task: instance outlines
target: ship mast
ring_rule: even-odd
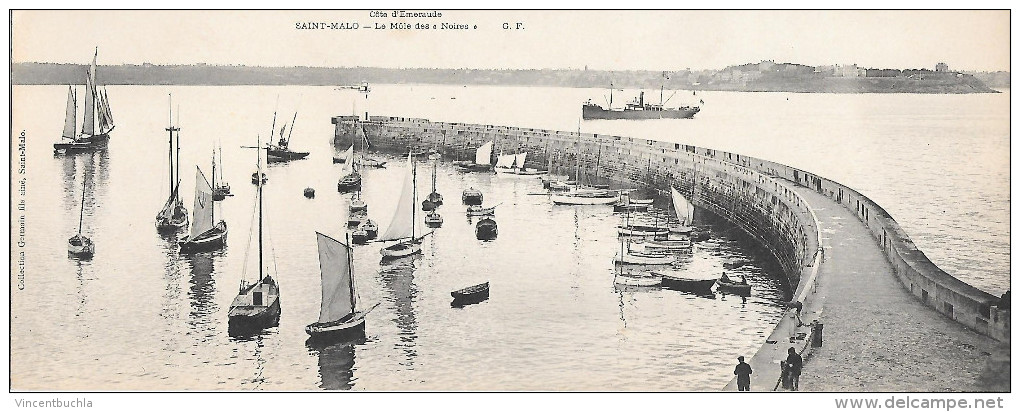
[[[257,173],[256,178],[257,184],[258,208],[258,236],[259,258],[259,282],[261,283],[263,279],[263,207],[262,184],[261,159],[261,154],[259,149],[261,144],[260,138],[257,137],[256,153],[257,153]],[[274,115],[274,127],[275,125],[275,113]]]
[[[79,225],[78,235],[80,236],[82,232],[83,213],[84,209],[86,190],[87,173],[83,173],[83,189],[81,205]]]
[[[170,150],[168,152],[168,167],[170,176],[169,181],[169,190],[170,196],[174,196],[174,184],[175,180],[173,150],[174,145],[173,136],[173,132],[181,130],[173,125],[172,108],[172,94],[168,94],[169,104],[168,127],[164,129],[169,132],[169,146]]]

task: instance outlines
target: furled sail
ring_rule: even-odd
[[[64,127],[62,133],[62,137],[67,138],[75,138],[76,120],[76,101],[73,88],[70,85],[68,93]]]
[[[515,157],[512,153],[508,155],[501,155],[497,156],[497,160],[495,166],[499,168],[510,168],[513,163]]]
[[[680,219],[682,224],[687,225],[692,224],[694,213],[694,205],[690,203],[687,199],[674,188],[671,187],[671,195],[673,202],[674,209],[677,215],[677,218]]]
[[[174,212],[174,208],[177,203],[177,198],[179,186],[178,184],[171,192],[162,210],[160,211],[159,216],[162,218],[168,219],[172,218]]]
[[[475,163],[478,164],[490,164],[490,159],[492,151],[493,144],[492,140],[478,148],[476,152]]]
[[[412,214],[415,208],[414,199],[414,193],[415,187],[413,169],[413,158],[409,155],[405,179],[403,185],[396,209],[390,224],[386,232],[378,239],[382,241],[413,237],[414,223]]]
[[[318,255],[321,275],[322,297],[318,322],[323,323],[340,319],[353,312],[356,303],[352,287],[353,283],[350,262],[350,247],[329,237],[317,232]]]
[[[192,239],[212,229],[214,224],[213,219],[213,211],[214,203],[212,197],[212,188],[208,181],[200,169],[196,165],[196,180],[193,217],[191,229],[191,237]]]
[[[515,167],[518,168],[523,169],[524,167],[525,161],[528,153],[526,152],[522,152],[515,155]]]
[[[105,115],[111,128],[114,124],[111,107],[110,109],[108,96],[104,87],[102,94],[103,94],[104,107]]]

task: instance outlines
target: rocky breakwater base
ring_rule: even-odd
[[[527,167],[544,169],[551,164],[553,174],[570,174],[579,169],[589,176],[627,188],[650,188],[666,194],[671,184],[699,207],[728,220],[758,240],[781,263],[790,294],[791,307],[750,361],[753,370],[751,390],[780,390],[780,362],[792,346],[806,358],[801,387],[808,390],[893,390],[916,391],[947,390],[1009,390],[1010,311],[1007,302],[956,279],[929,261],[887,212],[868,198],[843,185],[805,171],[766,160],[691,145],[608,135],[501,126],[440,122],[411,118],[374,116],[364,120],[354,116],[334,116],[335,144],[340,150],[352,145],[395,154],[439,150],[446,160],[473,160],[476,147],[493,140],[495,151],[529,151]],[[740,354],[718,354],[735,360]],[[897,386],[889,382],[903,382],[912,387]],[[724,389],[736,390],[735,380]]]

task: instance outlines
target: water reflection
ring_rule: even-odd
[[[214,259],[212,253],[199,253],[187,257],[191,267],[190,271],[191,275],[189,282],[191,284],[188,294],[191,307],[188,323],[191,330],[203,329],[209,331],[214,330],[217,322],[209,316],[217,312],[218,306],[215,302],[215,281],[212,275],[214,271]]]
[[[394,303],[394,307],[396,314],[394,321],[400,330],[398,348],[402,349],[405,355],[406,362],[405,366],[412,366],[417,354],[415,347],[417,336],[417,322],[413,306],[417,293],[417,289],[413,282],[414,281],[415,257],[407,257],[393,261],[388,265],[380,268],[385,290],[389,293],[389,300]]]
[[[366,342],[363,336],[355,340],[325,344],[312,340],[306,342],[309,354],[317,356],[320,380],[319,387],[328,390],[349,390],[354,387],[355,345],[360,345]]]

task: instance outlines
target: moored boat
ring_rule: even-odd
[[[362,199],[360,195],[360,191],[357,191],[353,196],[349,205],[349,210],[351,213],[366,212],[368,207],[366,202]]]
[[[689,292],[700,293],[710,293],[713,285],[715,284],[717,279],[713,276],[707,276],[695,274],[688,274],[680,275],[679,273],[671,272],[655,271],[654,273],[662,277],[662,286],[672,289]]]
[[[441,215],[434,210],[425,215],[425,224],[432,228],[436,228],[441,227],[443,223],[443,219]]]
[[[750,294],[751,286],[747,281],[745,277],[741,275],[728,275],[724,273],[717,281],[718,288],[720,291],[746,296]]]
[[[77,96],[73,87],[69,85],[68,98],[65,113],[65,121],[60,141],[53,144],[55,153],[69,153],[89,151],[105,147],[115,126],[113,120],[108,97],[105,89],[99,91],[96,81],[96,61],[98,54],[98,47],[87,73],[84,94],[84,115],[82,127],[79,134],[76,129]]]
[[[314,188],[308,187],[303,190],[303,195],[307,198],[314,198],[315,196],[315,192]]]
[[[94,256],[95,250],[95,246],[90,238],[82,234],[82,230],[84,215],[85,198],[86,194],[86,175],[83,175],[83,186],[78,233],[68,239],[68,254],[72,257],[80,259],[88,259]]]
[[[184,206],[179,194],[180,181],[178,172],[180,147],[179,144],[179,134],[180,128],[173,125],[172,106],[172,99],[171,101],[169,114],[170,124],[166,129],[169,133],[169,148],[168,152],[169,162],[169,197],[161,210],[157,215],[155,219],[155,225],[158,231],[162,233],[174,231],[188,227],[188,211]],[[176,143],[176,151],[177,157],[175,157],[175,147],[174,132],[178,132]]]
[[[290,131],[284,136],[287,126],[286,122],[281,128],[279,134],[279,139],[276,145],[268,144],[266,147],[266,153],[267,161],[272,162],[278,162],[302,159],[308,156],[310,152],[293,151],[289,146],[296,121],[297,114],[296,110],[290,126]],[[275,127],[275,112],[274,114],[274,129]],[[272,134],[269,139],[272,140]]]
[[[213,200],[216,201],[224,200],[227,196],[233,196],[229,183],[225,182],[222,177],[222,148],[219,149],[219,163],[216,159],[216,153],[214,150],[214,157],[212,167],[212,178]],[[220,168],[217,168],[217,164],[219,164]]]
[[[222,220],[215,222],[215,203],[213,199],[213,189],[200,169],[196,165],[196,180],[193,216],[190,234],[178,242],[179,247],[181,252],[194,252],[211,250],[222,248],[225,244],[227,233],[227,224]]]
[[[476,238],[480,240],[494,240],[498,235],[498,227],[496,221],[490,217],[486,217],[476,222]]]
[[[465,306],[469,304],[478,303],[488,299],[489,297],[489,282],[485,282],[451,292],[453,299],[452,306]]]
[[[641,272],[628,271],[624,272],[620,272],[616,276],[613,282],[619,285],[630,286],[644,286],[642,287],[658,286],[662,281],[662,277],[654,274],[655,273]]]
[[[258,281],[249,284],[245,277],[246,267],[242,269],[242,275],[238,293],[233,300],[228,311],[228,333],[232,336],[243,336],[257,333],[264,329],[278,326],[281,311],[279,286],[273,277],[264,273],[269,268],[264,264],[263,229],[263,184],[259,181],[257,185],[258,243]],[[261,156],[256,152],[259,159],[257,173],[261,171]],[[260,149],[257,144],[255,148]]]
[[[656,226],[638,225],[623,225],[618,227],[618,234],[624,236],[653,236],[668,235],[668,229]]]
[[[491,172],[493,168],[491,161],[493,142],[489,141],[479,147],[476,151],[474,162],[454,162],[455,167],[460,171],[465,172]]]
[[[481,205],[484,197],[482,192],[472,187],[470,187],[462,192],[462,200],[463,204],[468,205]]]
[[[489,207],[483,207],[479,205],[474,205],[468,206],[466,212],[467,216],[471,217],[486,216],[495,216],[495,208],[500,205],[499,204]]]
[[[413,255],[421,252],[421,240],[430,233],[418,236],[416,222],[416,163],[413,157],[408,155],[408,166],[395,211],[386,232],[380,237],[379,241],[398,241],[379,250],[383,260],[398,258]]]
[[[311,339],[338,339],[363,334],[365,329],[365,316],[379,304],[366,309],[358,310],[359,299],[356,286],[352,252],[351,247],[316,231],[321,281],[321,290],[320,313],[317,321],[306,326],[305,330]]]

